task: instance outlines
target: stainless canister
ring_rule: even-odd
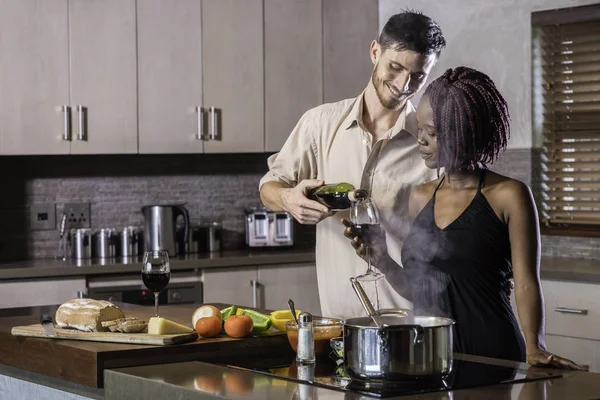
[[[208,227],[207,243],[207,247],[209,252],[217,252],[221,250],[221,236],[222,224],[219,222],[212,222]]]
[[[92,248],[92,253],[94,257],[99,258],[110,258],[116,256],[116,230],[109,228],[101,228],[96,231],[93,235]]]
[[[87,228],[79,228],[70,230],[70,238],[73,258],[80,259],[91,258],[92,249],[91,242],[91,230]]]
[[[378,328],[370,317],[352,318],[344,321],[344,362],[347,372],[351,378],[366,379],[402,380],[416,378],[443,378],[451,372],[453,360],[453,345],[452,326],[455,322],[449,318],[420,316],[411,317],[393,316],[381,316],[376,319],[382,328]]]
[[[133,226],[130,226],[119,229],[119,256],[124,257],[133,257],[138,255],[140,235],[140,229]]]

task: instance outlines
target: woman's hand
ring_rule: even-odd
[[[383,258],[384,255],[387,255],[387,248],[385,231],[380,228],[378,232],[369,231],[370,236],[369,240],[372,244],[369,246],[369,250],[372,264],[376,266],[379,260]],[[344,235],[351,240],[351,245],[355,250],[357,255],[366,261],[367,251],[367,246],[356,231],[356,229],[350,221],[342,217],[341,223],[346,227]]]
[[[528,354],[527,355],[527,361],[530,365],[535,366],[544,366],[558,368],[578,370],[582,370],[583,371],[588,370],[588,367],[579,365],[570,360],[560,357],[538,347],[536,350]]]

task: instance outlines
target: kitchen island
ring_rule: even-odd
[[[55,399],[130,399],[153,398],[202,399],[258,399],[273,398],[364,399],[369,397],[347,390],[336,390],[300,381],[291,373],[294,355],[284,334],[242,339],[220,338],[199,340],[195,342],[166,347],[15,337],[10,334],[11,326],[36,323],[39,319],[35,310],[23,310],[20,316],[13,310],[0,310],[0,399],[40,398]],[[600,381],[595,373],[533,368],[518,363],[456,355],[456,359],[506,367],[525,377],[540,379],[521,383],[511,383],[451,391],[440,391],[414,396],[398,397],[404,399],[462,399],[471,398],[500,399],[589,399],[600,397]],[[197,305],[162,306],[161,315],[187,324]],[[152,314],[152,307],[119,304],[127,315],[146,317]],[[288,367],[273,372],[271,367],[288,363]],[[314,377],[328,378],[318,368]],[[57,306],[48,306],[46,311],[50,311]]]

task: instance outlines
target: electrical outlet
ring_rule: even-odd
[[[52,230],[56,229],[56,207],[54,203],[41,203],[39,204],[34,204],[30,206],[30,230]]]
[[[63,210],[67,215],[67,226],[70,228],[91,228],[91,207],[90,203],[65,203]]]

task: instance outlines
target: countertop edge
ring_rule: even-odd
[[[51,260],[34,260],[4,265],[0,270],[0,282],[25,279],[40,279],[74,277],[78,277],[139,272],[141,259],[133,259],[125,263],[115,262],[103,264],[93,264],[94,260],[89,260],[87,265],[78,265],[68,264],[56,265],[59,261]],[[315,262],[314,250],[299,250],[285,253],[269,252],[262,253],[257,251],[249,252],[224,252],[217,255],[204,258],[176,259],[171,260],[171,271],[184,270],[266,265],[306,263]],[[45,261],[50,266],[44,266]],[[39,265],[39,267],[32,267],[32,265]]]

